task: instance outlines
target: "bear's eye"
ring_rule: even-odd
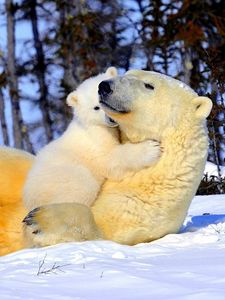
[[[148,83],[144,83],[145,87],[146,88],[152,90],[154,90],[154,86]]]
[[[95,110],[99,110],[101,108],[99,106],[95,106],[94,109]]]

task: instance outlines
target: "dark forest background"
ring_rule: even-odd
[[[0,131],[2,135],[3,144],[26,150],[33,153],[63,132],[71,118],[71,113],[65,102],[66,95],[77,87],[84,79],[103,71],[110,66],[116,66],[121,74],[131,68],[136,68],[155,71],[170,75],[185,82],[201,95],[208,95],[213,101],[214,106],[211,114],[208,119],[208,126],[210,142],[209,160],[218,166],[218,176],[211,177],[205,176],[199,188],[199,193],[225,193],[225,183],[220,174],[220,165],[225,165],[225,109],[224,105],[225,85],[225,16],[224,1],[208,0],[180,0],[176,1],[160,0],[130,0],[126,1],[118,0],[109,1],[103,0],[17,0],[5,0],[0,3],[0,11],[2,22],[1,26],[5,28],[5,36],[0,37]],[[19,39],[21,24],[27,26],[31,33],[27,38]],[[20,43],[20,53],[16,50]]]

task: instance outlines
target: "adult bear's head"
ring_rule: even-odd
[[[103,81],[99,84],[99,88],[100,104],[107,114],[119,124],[121,129],[127,136],[131,140],[137,142],[150,138],[152,139],[161,140],[166,129],[179,126],[180,122],[186,120],[187,126],[191,126],[195,123],[203,123],[210,112],[212,105],[211,100],[206,97],[199,97],[192,89],[182,82],[162,74],[154,72],[137,70],[132,70],[127,72],[124,76],[117,76],[112,79]]]

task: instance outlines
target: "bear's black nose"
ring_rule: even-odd
[[[107,96],[113,92],[111,88],[111,86],[112,82],[108,80],[109,81],[103,81],[99,84],[98,89],[98,93],[99,95],[104,97]]]

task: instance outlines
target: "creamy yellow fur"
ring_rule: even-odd
[[[159,158],[160,152],[159,144],[154,141],[147,141],[136,144],[128,143],[121,145],[119,141],[119,132],[117,128],[111,128],[107,126],[104,112],[100,109],[96,110],[94,108],[99,105],[98,96],[98,84],[103,80],[109,79],[116,74],[115,68],[109,68],[106,72],[95,77],[88,79],[67,97],[68,104],[74,108],[75,116],[65,133],[58,139],[52,142],[42,149],[35,159],[31,158],[33,163],[25,182],[23,197],[25,206],[28,211],[43,205],[62,203],[80,203],[90,206],[96,198],[102,184],[106,177],[115,180],[119,180],[131,172],[139,170],[152,164]],[[47,221],[44,227],[45,235],[43,235],[44,241],[35,233],[40,231],[34,226],[26,227],[26,244],[32,246],[48,245],[53,243],[53,236],[55,243],[66,241],[70,235],[70,240],[84,240],[84,235],[89,239],[94,239],[99,236],[97,226],[93,226],[94,222],[92,213],[84,206],[76,205],[74,222],[69,221],[75,206],[71,205],[71,210],[65,210],[69,206],[65,204],[60,210],[57,205],[52,205],[51,210],[43,208],[43,214],[36,212],[37,224]],[[14,229],[15,234],[12,240],[21,240],[21,224],[26,212],[21,201],[21,191],[27,171],[26,164],[30,165],[29,156],[25,152],[9,149],[5,155],[0,155],[0,161],[8,168],[8,172],[3,172],[3,180],[9,180],[11,184],[11,191],[6,189],[5,193],[9,198],[10,192],[18,203],[12,205],[5,199],[4,211],[2,211],[2,232],[6,227],[6,232],[10,231],[11,237]],[[9,241],[11,249],[7,246],[9,238],[6,233],[1,235],[2,241],[0,247],[3,253],[23,247]],[[14,162],[21,165],[15,175],[20,181],[18,185],[12,177]],[[83,224],[81,234],[75,234],[74,226],[79,223]],[[70,226],[63,226],[63,218],[69,222]],[[11,160],[6,160],[6,156],[12,153]],[[35,236],[35,244],[28,236]],[[62,212],[63,217],[59,218],[58,210]],[[57,226],[57,222],[62,225],[61,229]],[[79,222],[75,222],[78,218]],[[53,234],[53,226],[55,229]]]
[[[24,232],[24,246],[31,247],[40,247],[54,244],[59,243],[71,241],[77,241],[96,240],[104,238],[96,224],[92,213],[90,209],[86,206],[78,203],[64,203],[62,204],[56,204],[46,205],[37,210],[35,214],[35,221],[43,225],[41,229],[44,233],[44,237],[40,234],[32,234],[35,230],[35,226],[28,226]]]
[[[159,144],[153,141],[148,141],[136,144],[127,143],[123,145],[119,144],[118,133],[114,128],[109,128],[105,125],[89,125],[85,127],[80,126],[76,121],[72,121],[63,136],[44,147],[37,156],[33,165],[27,177],[24,188],[23,198],[26,208],[30,210],[42,205],[46,205],[54,203],[81,203],[90,206],[95,200],[103,182],[107,178],[119,180],[131,171],[143,169],[153,163],[159,158],[160,152]],[[89,114],[94,113],[89,110]]]
[[[27,212],[24,207],[22,201],[22,189],[26,175],[32,164],[34,157],[26,152],[19,150],[6,147],[0,147],[0,218],[0,256],[10,252],[23,248],[22,227],[21,220],[26,216]]]
[[[122,130],[124,138],[134,142],[139,142],[149,139],[155,139],[161,142],[163,153],[158,163],[151,167],[142,170],[118,182],[110,180],[106,181],[92,208],[94,218],[104,237],[117,242],[130,245],[154,240],[170,233],[177,233],[185,217],[189,205],[195,193],[201,178],[207,154],[208,142],[205,123],[206,118],[210,112],[212,104],[207,97],[198,97],[196,93],[184,84],[169,77],[154,72],[132,71],[125,76],[114,78],[113,91],[104,101],[111,101],[109,107],[116,106],[128,111],[127,113],[120,113],[104,106],[105,111],[118,122]],[[60,242],[65,240],[61,233],[52,228],[53,236],[49,230],[45,231],[46,219],[39,217],[44,214],[44,210],[39,212],[38,216],[34,215],[33,220],[35,227],[43,233],[39,235],[29,235],[33,245],[38,245],[40,238],[43,245]],[[48,209],[51,216],[50,222],[54,223],[54,208],[49,205]],[[146,90],[144,83],[148,83],[154,86],[154,90]],[[77,212],[76,205],[66,207],[74,212],[75,217]],[[67,220],[63,219],[62,224],[70,222],[70,218],[64,211]],[[76,223],[74,229],[82,230],[84,223],[80,224],[80,228]],[[73,240],[72,235],[67,236],[67,241]],[[57,222],[57,228],[62,227]],[[28,225],[26,232],[30,229]]]
[[[67,101],[74,109],[74,118],[67,129],[61,137],[45,146],[38,154],[25,182],[23,198],[26,208],[31,210],[39,206],[57,203],[81,203],[90,207],[95,200],[105,179],[118,180],[125,177],[129,172],[140,170],[156,162],[160,155],[160,148],[157,142],[149,140],[136,144],[128,143],[120,145],[118,128],[112,128],[108,126],[107,120],[104,111],[99,107],[98,86],[101,81],[110,79],[116,75],[116,69],[111,67],[107,69],[106,73],[97,75],[86,80],[73,92],[67,97]]]
[[[185,217],[188,207],[200,181],[207,155],[208,142],[206,131],[205,120],[211,109],[211,101],[205,97],[199,97],[189,88],[180,82],[153,72],[131,71],[125,76],[114,80],[118,85],[118,93],[123,92],[123,82],[127,83],[133,96],[125,103],[130,107],[130,112],[126,114],[119,114],[106,109],[107,113],[118,122],[123,132],[124,138],[134,142],[140,142],[149,139],[155,139],[161,143],[164,152],[158,163],[153,166],[140,171],[118,182],[110,180],[106,181],[92,208],[95,221],[105,238],[121,243],[132,245],[137,243],[150,241],[163,236],[168,233],[174,233],[178,231]],[[36,246],[53,244],[58,242],[73,240],[74,236],[68,233],[67,237],[60,236],[62,232],[61,227],[71,223],[77,231],[82,230],[85,224],[72,224],[70,219],[76,216],[77,208],[76,204],[61,204],[65,218],[61,216],[54,228],[54,217],[58,215],[59,207],[49,206],[41,209],[34,218],[38,228],[43,232],[40,236],[32,236],[29,228],[25,231],[28,235],[29,243]],[[154,85],[155,90],[147,92],[144,88],[144,81]]]
[[[131,112],[123,116],[110,111],[106,110],[120,125],[123,131],[129,139],[137,142],[147,138],[154,138],[160,141],[163,149],[162,157],[156,165],[138,172],[133,176],[125,179],[118,183],[107,181],[103,187],[92,209],[97,224],[108,239],[121,243],[132,245],[137,243],[150,241],[161,237],[169,233],[176,233],[182,224],[191,201],[196,191],[202,175],[207,155],[208,143],[206,131],[205,120],[211,109],[211,101],[205,97],[199,97],[190,89],[182,83],[153,72],[133,71],[127,73],[127,79],[135,87],[136,96],[132,101]],[[149,82],[155,86],[155,90],[145,95],[140,82]]]

